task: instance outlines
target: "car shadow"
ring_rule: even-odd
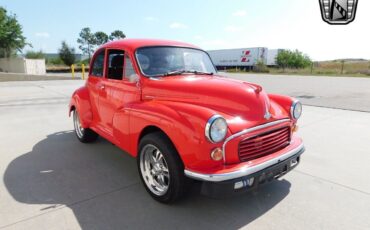
[[[257,218],[261,216],[280,202],[288,195],[290,188],[290,183],[285,180],[275,181],[256,190],[239,196],[222,199],[212,199],[199,194],[196,185],[185,199],[173,205],[163,205],[153,200],[146,192],[140,181],[136,166],[136,160],[113,145],[100,138],[97,142],[90,144],[83,144],[78,141],[72,131],[53,133],[35,145],[31,151],[13,160],[6,169],[4,176],[4,184],[11,195],[16,201],[27,204],[38,204],[35,215],[52,210],[64,205],[72,210],[79,224],[82,229],[177,229],[237,229],[247,225]]]

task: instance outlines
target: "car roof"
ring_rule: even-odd
[[[200,49],[200,48],[190,44],[182,42],[168,40],[152,39],[123,39],[121,40],[120,40],[109,42],[100,47],[103,48],[115,48],[120,49],[118,48],[123,48],[132,52],[134,51],[138,48],[152,46],[172,46],[183,47]]]

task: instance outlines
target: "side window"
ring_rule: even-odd
[[[122,80],[123,76],[124,56],[124,51],[120,50],[108,50],[107,68],[108,70],[107,78],[109,79]]]
[[[101,77],[103,76],[104,66],[104,64],[105,50],[102,50],[95,58],[92,67],[91,74],[92,76]]]
[[[131,60],[128,55],[125,55],[125,79],[130,80],[128,81],[133,82],[138,79],[138,76],[135,71]]]

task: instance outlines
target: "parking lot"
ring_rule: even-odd
[[[305,105],[302,118],[299,123],[299,134],[304,139],[306,150],[298,167],[281,179],[242,196],[216,200],[200,195],[194,190],[182,201],[173,205],[163,205],[153,200],[147,193],[141,184],[134,159],[103,139],[91,144],[83,144],[78,141],[73,132],[72,119],[68,117],[67,108],[70,96],[75,89],[84,84],[83,80],[68,80],[23,82],[0,82],[0,198],[0,229],[221,229],[370,229],[370,169],[368,165],[370,161],[370,79],[355,78],[307,77],[231,74],[230,77],[261,83],[269,92],[286,94],[300,98]]]

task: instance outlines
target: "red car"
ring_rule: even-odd
[[[100,135],[137,159],[138,170],[145,187],[152,197],[161,202],[167,203],[175,201],[183,195],[189,183],[193,180],[201,181],[201,192],[210,196],[219,196],[247,191],[267,181],[278,178],[285,174],[297,165],[304,150],[302,140],[295,135],[297,121],[301,115],[302,109],[301,103],[294,99],[286,96],[267,94],[260,85],[219,76],[209,56],[205,51],[187,43],[161,40],[125,39],[108,43],[98,49],[91,60],[89,77],[85,85],[74,92],[71,99],[69,112],[73,114],[74,127],[78,139],[82,142],[92,142]]]

